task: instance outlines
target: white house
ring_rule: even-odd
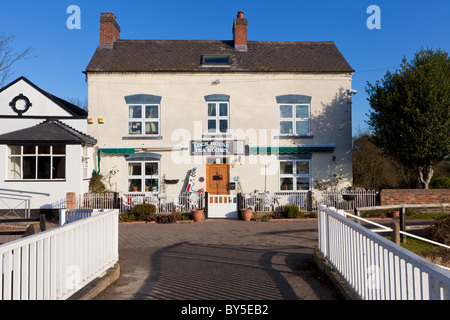
[[[97,143],[95,139],[87,135],[87,112],[74,105],[43,90],[24,77],[20,77],[0,90],[0,209],[13,209],[20,201],[11,198],[30,199],[31,209],[52,209],[62,206],[67,192],[87,192],[92,169],[91,162],[92,147]]]
[[[299,42],[247,41],[247,20],[241,11],[233,22],[233,40],[120,40],[120,28],[113,13],[100,14],[100,43],[85,71],[88,81],[89,103],[88,133],[98,140],[94,153],[96,170],[104,173],[112,168],[119,170],[112,180],[116,192],[160,192],[175,194],[185,191],[206,191],[212,194],[230,194],[258,190],[279,193],[313,190],[318,183],[338,181],[342,188],[352,185],[351,85],[353,70],[333,42]],[[195,175],[189,184],[189,175],[194,169]]]

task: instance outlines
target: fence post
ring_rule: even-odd
[[[360,210],[355,207],[354,210],[354,215],[356,215],[358,217],[362,216],[360,214]],[[361,225],[361,223],[360,219],[356,219],[355,217],[356,223]]]
[[[312,211],[312,192],[310,189],[307,194],[307,211]]]
[[[400,230],[404,232],[406,232],[406,209],[404,205],[402,205],[400,212]],[[402,233],[401,238],[402,243],[406,243],[406,238],[407,238],[405,234],[403,234]]]
[[[237,196],[237,208],[238,216],[238,220],[242,220],[241,210],[240,209],[244,208],[243,198],[243,194],[242,193],[238,193]]]
[[[40,227],[41,231],[46,231],[46,217],[45,213],[40,213]]]
[[[204,204],[204,214],[205,220],[208,219],[208,214],[209,206],[208,208],[209,200],[209,194],[210,193],[206,192],[204,194],[204,200],[203,198]]]
[[[391,241],[392,241],[398,245],[400,245],[400,226],[398,222],[392,222],[391,225],[392,230],[391,235]]]

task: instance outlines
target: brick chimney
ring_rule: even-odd
[[[247,21],[248,20],[243,17],[243,11],[239,11],[236,19],[234,19],[233,28],[233,37],[235,50],[240,51],[247,51]]]
[[[120,28],[116,21],[116,18],[113,13],[109,12],[110,13],[101,13],[100,22],[100,45],[113,45],[114,41],[120,39]]]

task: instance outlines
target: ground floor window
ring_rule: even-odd
[[[57,146],[46,145],[42,146],[8,146],[8,179],[17,180],[61,180],[65,179],[66,158],[65,151],[65,145]]]
[[[280,166],[279,174],[280,184],[280,191],[295,191],[310,190],[311,185],[310,184],[311,179],[310,172],[310,160],[280,160],[279,164]]]
[[[159,192],[160,185],[159,168],[159,161],[140,161],[138,162],[128,162],[128,192]]]

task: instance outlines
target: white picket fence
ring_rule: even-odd
[[[0,250],[0,300],[62,300],[67,299],[87,284],[104,273],[118,261],[118,210],[110,210],[97,215],[75,221],[56,228],[1,245]]]
[[[344,211],[319,205],[318,212],[319,250],[327,260],[344,279],[357,295],[364,300],[449,300],[450,294],[450,272],[424,259],[349,219]],[[350,215],[354,218],[358,217]]]

